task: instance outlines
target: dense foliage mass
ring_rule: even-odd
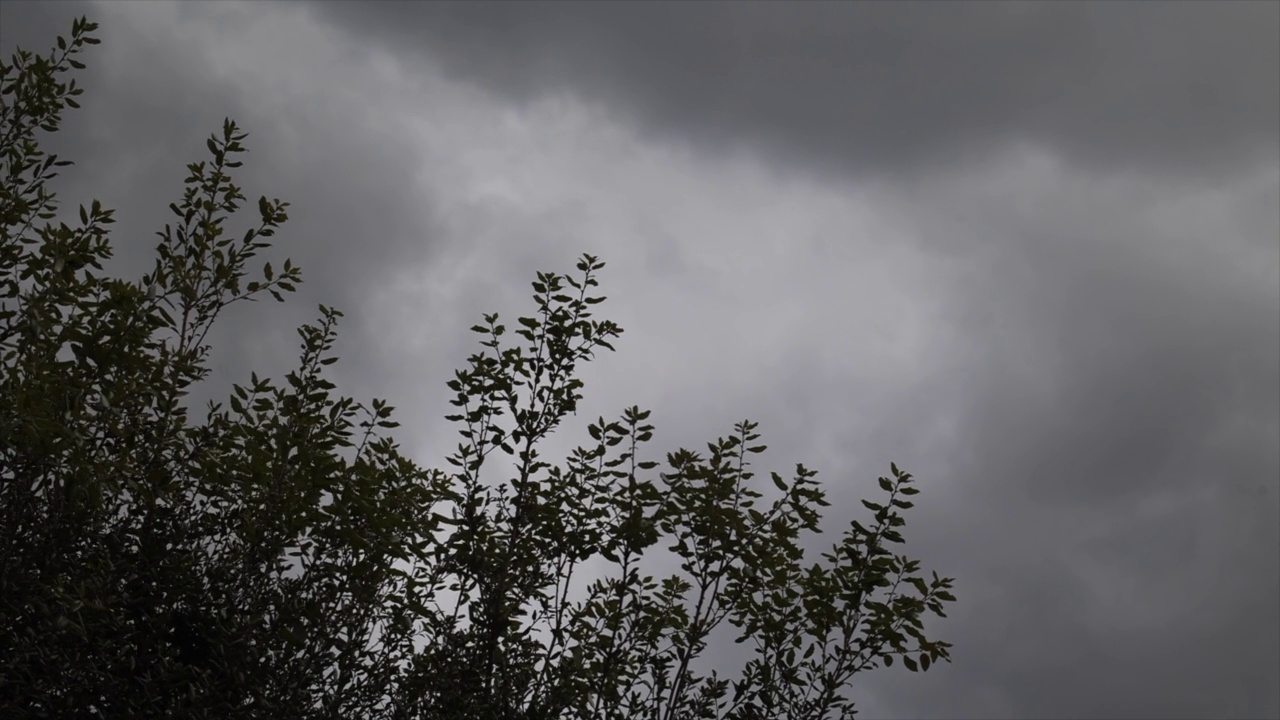
[[[922,617],[954,600],[949,579],[920,576],[917,562],[891,552],[916,489],[895,466],[865,524],[855,520],[819,562],[807,561],[800,540],[817,531],[825,496],[808,468],[758,487],[748,461],[765,449],[748,421],[700,454],[680,449],[659,463],[640,459],[654,429],[638,407],[589,426],[590,441],[559,465],[543,459],[536,449],[576,408],[583,385],[575,371],[622,333],[614,323],[592,319],[600,261],[584,255],[574,276],[540,272],[533,286],[536,311],[507,329],[494,314],[475,327],[482,348],[449,383],[462,440],[444,470],[423,470],[380,432],[394,425],[389,404],[335,397],[325,376],[340,312],[321,306],[318,322],[300,328],[301,362],[280,384],[254,376],[194,421],[183,398],[208,375],[208,330],[228,305],[292,291],[301,274],[290,262],[253,273],[248,266],[286,219],[287,203],[260,198],[255,228],[230,232],[245,197],[231,179],[245,137],[230,119],[208,143],[209,160],[194,164],[158,243],[153,270],[135,281],[105,276],[112,211],[93,202],[72,225],[60,222],[50,181],[66,163],[41,150],[40,135],[57,131],[64,107],[78,107],[75,80],[65,81],[97,25],[80,19],[47,57],[20,51],[0,69],[0,709],[4,717],[367,718],[821,718],[854,714],[843,690],[854,673],[899,661],[913,671],[948,658],[948,644],[925,638]],[[714,628],[732,626],[752,658],[728,677],[694,669]]]

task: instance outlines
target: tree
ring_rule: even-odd
[[[895,465],[866,525],[855,520],[819,562],[807,561],[802,539],[820,531],[820,508],[829,505],[811,470],[799,465],[790,479],[771,472],[772,500],[755,484],[751,461],[765,449],[750,421],[700,454],[681,449],[667,455],[664,469],[641,455],[654,430],[638,407],[588,425],[589,441],[558,466],[542,459],[536,448],[575,411],[584,385],[575,372],[623,332],[614,322],[593,320],[601,261],[584,255],[573,276],[539,272],[533,286],[536,313],[518,319],[510,335],[495,313],[474,327],[482,347],[449,382],[462,440],[444,470],[423,470],[381,432],[396,425],[387,402],[355,403],[324,378],[341,312],[321,305],[319,322],[301,327],[301,364],[281,385],[254,375],[193,422],[183,398],[208,372],[206,334],[227,305],[293,291],[301,273],[291,262],[250,275],[248,264],[287,219],[287,203],[259,199],[257,225],[238,236],[226,230],[245,198],[231,180],[245,136],[229,118],[208,143],[209,161],[191,164],[174,225],[160,231],[153,270],[136,281],[104,276],[111,209],[79,207],[79,225],[57,224],[56,194],[47,185],[67,163],[40,150],[40,133],[53,133],[81,90],[61,77],[75,68],[97,25],[80,18],[46,58],[21,51],[0,68],[0,600],[0,708],[8,716],[395,718],[817,718],[853,716],[844,690],[851,675],[900,660],[912,672],[949,658],[948,643],[926,639],[922,618],[953,601],[950,578],[920,576],[918,562],[892,552],[916,487]],[[754,654],[736,675],[701,674],[694,667],[717,627],[733,627]],[[583,565],[597,558],[615,570],[583,579]],[[514,474],[495,477],[495,453],[514,464]],[[659,578],[649,573],[664,558],[680,568]]]
[[[61,83],[96,26],[80,19],[47,59],[22,52],[0,70],[3,176],[0,187],[0,361],[3,365],[0,406],[0,598],[0,654],[4,659],[0,705],[36,714],[67,718],[95,710],[105,716],[231,717],[244,715],[357,717],[375,714],[412,646],[393,561],[414,555],[433,522],[428,503],[449,494],[443,479],[412,466],[376,430],[389,426],[390,407],[376,400],[368,411],[346,398],[332,399],[324,376],[339,312],[322,307],[320,323],[301,328],[302,362],[283,387],[254,377],[229,398],[229,409],[212,404],[203,423],[190,423],[182,397],[208,374],[204,338],[221,311],[233,303],[292,289],[299,272],[290,264],[242,287],[247,265],[286,218],[284,202],[259,200],[259,226],[233,239],[224,224],[244,198],[229,176],[244,137],[230,120],[208,144],[212,162],[192,164],[181,201],[170,206],[178,223],[161,231],[154,270],[136,282],[101,276],[112,212],[95,203],[79,211],[80,226],[34,224],[55,217],[56,203],[47,183],[65,163],[40,151],[36,131],[56,132],[64,104],[76,108],[74,80]]]

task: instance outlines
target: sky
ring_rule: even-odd
[[[956,582],[957,605],[929,634],[953,642],[953,662],[917,676],[897,667],[855,677],[853,695],[864,718],[1278,718],[1280,706],[1280,2],[1104,3],[551,4],[136,2],[2,2],[0,52],[48,50],[79,14],[102,24],[79,81],[87,90],[49,146],[75,163],[56,185],[67,210],[96,198],[117,209],[115,269],[134,277],[149,269],[155,243],[190,162],[205,159],[204,141],[230,115],[250,135],[239,181],[250,200],[264,194],[293,203],[271,256],[300,263],[305,282],[287,302],[233,307],[213,335],[211,396],[256,371],[282,377],[297,361],[296,325],[316,319],[318,302],[344,310],[333,377],[344,395],[392,400],[403,450],[427,467],[441,467],[456,443],[444,384],[478,346],[469,328],[486,312],[532,313],[529,284],[537,270],[569,272],[584,251],[604,259],[600,314],[626,329],[615,347],[586,368],[582,421],[635,405],[652,410],[654,460],[679,447],[697,450],[752,418],[770,448],[757,467],[762,476],[804,463],[826,484],[832,527],[846,526],[892,461],[915,475],[922,491],[905,527],[909,554]],[[588,440],[568,426],[544,446],[552,457]],[[733,646],[711,648],[709,663],[733,669]]]

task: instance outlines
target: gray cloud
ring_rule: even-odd
[[[946,671],[959,674],[935,693],[915,693],[894,715],[1070,717],[1265,717],[1276,713],[1277,644],[1280,640],[1277,511],[1280,363],[1276,251],[1259,248],[1256,234],[1201,236],[1201,224],[1229,227],[1231,217],[1274,217],[1276,176],[1271,172],[1247,192],[1196,222],[1204,206],[1174,210],[1152,198],[1177,197],[1179,190],[1091,188],[1088,177],[1046,187],[1029,178],[1003,184],[1007,204],[978,203],[977,193],[954,192],[951,202],[988,208],[978,223],[984,237],[1010,240],[987,260],[985,275],[955,307],[955,320],[974,338],[974,354],[959,357],[949,376],[969,379],[958,391],[961,428],[945,469],[954,503],[940,509],[923,531],[938,548],[940,564],[963,564],[980,607],[966,606],[957,619],[966,656]],[[1008,705],[984,712],[980,703],[958,713],[937,699],[969,696],[991,688]],[[1053,206],[1022,219],[1010,206],[1031,198],[1052,198]],[[1158,234],[1138,218],[1153,211],[1171,214],[1166,224],[1182,228]],[[966,234],[944,220],[960,213],[936,206],[938,233]],[[1269,237],[1276,238],[1280,228],[1270,220]]]
[[[925,3],[741,4],[704,2],[677,9],[660,3],[431,3],[390,3],[374,9],[354,3],[315,3],[320,16],[375,43],[393,43],[399,52],[427,54],[451,72],[522,100],[556,90],[569,90],[621,110],[648,131],[704,149],[733,150],[744,145],[777,159],[858,176],[909,175],[964,163],[1011,144],[1026,143],[1047,148],[1074,163],[1091,168],[1221,173],[1243,163],[1273,163],[1277,152],[1280,9],[1273,3]]]

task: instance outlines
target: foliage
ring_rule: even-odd
[[[418,470],[376,433],[392,409],[376,400],[368,411],[348,399],[332,399],[321,369],[330,363],[337,311],[323,308],[320,324],[301,328],[302,362],[283,387],[255,377],[223,406],[212,405],[203,424],[190,424],[182,398],[207,374],[205,337],[220,312],[232,303],[293,289],[299,271],[290,264],[242,287],[248,263],[286,219],[284,202],[260,200],[258,227],[232,238],[224,223],[244,198],[228,175],[244,137],[229,120],[208,146],[213,162],[192,164],[181,201],[170,206],[178,222],[161,233],[154,270],[135,283],[101,276],[112,212],[97,204],[80,209],[80,226],[46,224],[33,234],[34,221],[52,219],[56,205],[47,185],[62,162],[39,151],[34,130],[56,131],[62,103],[72,104],[80,89],[56,81],[91,37],[94,24],[78,21],[50,59],[19,53],[3,72],[3,233],[0,237],[2,390],[0,405],[0,543],[0,654],[4,659],[0,705],[57,718],[94,710],[106,716],[263,717],[315,716],[356,717],[376,713],[411,646],[392,562],[421,551],[420,530],[430,530],[429,500],[445,494],[442,477]]]
[[[536,312],[508,333],[495,313],[474,328],[482,348],[449,383],[462,440],[444,472],[417,467],[381,431],[395,426],[387,403],[356,404],[324,378],[341,312],[321,306],[318,323],[301,327],[301,364],[281,385],[255,376],[193,423],[183,398],[208,375],[206,335],[226,306],[292,291],[301,274],[291,262],[251,274],[248,264],[287,219],[287,203],[259,199],[257,226],[238,236],[226,228],[245,198],[230,179],[245,137],[230,119],[208,143],[210,161],[191,164],[185,190],[159,240],[154,269],[135,282],[104,276],[112,211],[93,202],[74,227],[60,222],[49,182],[66,163],[41,151],[38,132],[52,133],[81,90],[60,77],[74,68],[96,25],[81,18],[47,58],[20,51],[0,69],[0,596],[0,708],[8,716],[395,718],[816,718],[853,716],[844,689],[853,673],[900,661],[913,672],[948,658],[949,644],[925,638],[922,618],[953,601],[950,579],[920,576],[919,563],[892,552],[916,487],[896,466],[880,483],[885,500],[868,502],[869,526],[855,520],[820,562],[807,561],[803,540],[819,531],[819,508],[829,506],[811,471],[799,465],[790,479],[770,473],[776,496],[767,502],[749,467],[763,449],[754,423],[744,422],[701,454],[681,449],[667,455],[664,469],[640,456],[654,429],[640,408],[588,425],[589,441],[558,466],[541,458],[536,447],[575,413],[584,383],[574,373],[623,332],[613,322],[593,320],[600,260],[584,255],[574,277],[540,272],[533,286]],[[753,656],[733,677],[695,668],[716,628],[728,626]]]

